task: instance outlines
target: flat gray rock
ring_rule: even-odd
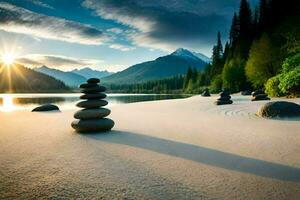
[[[217,100],[220,101],[227,101],[231,99],[231,96],[230,95],[228,96],[219,97]]]
[[[221,101],[219,100],[214,103],[217,105],[222,105],[231,104],[234,102],[231,100],[225,101]]]
[[[86,81],[89,83],[100,83],[100,79],[96,78],[91,78]]]
[[[83,88],[89,88],[96,87],[99,85],[95,83],[84,83],[82,84],[78,87]]]
[[[252,97],[251,101],[259,101],[266,100],[270,100],[270,98],[266,95],[268,94],[257,94],[256,96]]]
[[[79,119],[90,119],[99,118],[103,118],[109,115],[112,112],[108,109],[104,108],[96,108],[94,109],[85,109],[78,111],[74,114],[74,118]]]
[[[108,102],[104,100],[85,100],[87,101],[82,101],[76,104],[77,107],[86,108],[96,108],[100,107],[105,106],[109,103]]]
[[[300,105],[295,103],[283,101],[278,101],[274,102],[271,102],[267,103],[260,108],[257,112],[256,114],[261,117],[268,118],[275,118],[280,117],[278,118],[291,117],[300,117]]]
[[[72,122],[71,126],[78,132],[103,132],[108,131],[112,129],[114,125],[114,121],[110,119],[106,118],[102,118],[100,119],[79,120],[76,120]]]
[[[59,110],[58,106],[57,106],[53,104],[46,104],[41,106],[40,106],[33,109],[32,112],[41,112],[48,111],[52,111],[56,110],[59,111]]]
[[[93,93],[89,94],[85,94],[80,96],[80,99],[102,99],[106,98],[107,95],[104,93]]]
[[[87,94],[93,93],[97,93],[106,91],[106,88],[103,86],[95,86],[97,87],[86,88],[82,89],[81,92]]]

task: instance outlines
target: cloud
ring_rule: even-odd
[[[131,46],[127,46],[119,44],[113,44],[109,46],[110,48],[119,50],[124,51],[128,51],[136,49],[136,47]]]
[[[43,2],[39,0],[28,0],[26,1],[30,2],[35,5],[46,8],[50,9],[54,9],[54,7],[50,6],[50,5]]]
[[[119,34],[123,33],[123,30],[119,28],[111,28],[106,30],[109,32],[113,32],[111,33]]]
[[[55,68],[65,68],[63,69],[78,67],[90,66],[94,66],[104,61],[100,60],[90,59],[82,59],[70,57],[59,55],[55,55],[35,54],[29,54],[27,55],[21,56],[16,58],[17,62],[29,67],[35,67],[39,66],[44,65]]]
[[[136,33],[129,34],[128,37],[135,45],[151,48],[156,48],[168,51],[172,51],[176,48],[181,47],[186,47],[195,50],[203,50],[210,55],[210,50],[213,43],[215,43],[217,31],[221,30],[225,39],[227,37],[230,24],[233,13],[238,7],[240,1],[236,0],[187,0],[183,1],[179,0],[170,0],[167,4],[165,0],[146,0],[142,1],[136,0],[85,0],[82,5],[92,10],[102,18],[107,19],[114,20],[137,31]]]
[[[60,18],[48,16],[29,11],[29,10],[10,4],[1,2],[0,5],[0,29],[10,32],[20,33],[29,35],[34,37],[64,41],[73,43],[77,43],[90,45],[94,45],[101,44],[109,38],[102,31],[95,28],[91,26],[67,20]]]

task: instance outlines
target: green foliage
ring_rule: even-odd
[[[265,86],[266,87],[266,91],[269,95],[274,96],[291,95],[296,96],[300,94],[300,53],[286,59],[283,64],[283,68],[282,73],[268,80]]]
[[[278,67],[274,62],[274,58],[276,57],[277,53],[272,45],[271,41],[267,34],[263,34],[261,38],[258,40],[253,42],[253,44],[250,50],[250,55],[245,67],[247,77],[254,87],[257,88],[262,87],[270,77],[273,77],[278,71]]]
[[[286,73],[283,73],[280,77],[280,82],[279,87],[282,92],[286,94],[297,95],[299,95],[300,93],[300,62],[299,65],[297,67],[290,71]]]
[[[228,58],[224,66],[222,74],[223,86],[223,87],[228,89],[232,92],[236,92],[246,88],[245,87],[246,82],[245,79],[245,70],[244,72],[245,61],[242,59],[238,57],[234,57],[236,58]]]
[[[269,95],[275,97],[283,96],[284,94],[279,87],[280,81],[280,75],[276,75],[278,76],[275,76],[271,78],[266,82],[265,87],[265,92]]]
[[[286,73],[292,70],[298,66],[299,66],[300,62],[300,53],[299,53],[295,55],[286,59],[283,64],[282,66],[283,68],[283,73]]]
[[[221,91],[222,89],[222,85],[223,83],[222,79],[222,75],[220,74],[218,75],[216,75],[212,81],[210,87],[210,89],[208,89],[212,92],[210,93],[217,93]]]

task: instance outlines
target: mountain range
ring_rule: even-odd
[[[210,59],[204,55],[199,53],[192,52],[186,49],[180,48],[168,55],[160,57],[154,60],[145,62],[138,64],[132,66],[124,70],[103,78],[103,82],[107,84],[129,84],[143,82],[151,80],[160,79],[174,76],[186,73],[189,67],[194,67],[200,71],[204,69],[206,65],[210,62]]]
[[[89,78],[96,77],[101,79],[106,84],[129,84],[142,82],[170,77],[185,74],[190,66],[199,70],[199,71],[203,70],[206,65],[210,62],[209,58],[202,54],[193,52],[182,48],[180,48],[168,55],[160,57],[154,60],[141,63],[131,66],[124,70],[116,73],[106,71],[100,71],[94,70],[88,67],[80,69],[75,69],[71,71],[63,71],[56,69],[51,68],[44,66],[38,68],[34,68],[35,71],[51,76],[63,82],[68,86],[72,88],[77,88],[80,84],[84,82]]]
[[[57,79],[63,82],[68,86],[72,88],[77,88],[80,84],[84,82],[89,78],[95,77],[100,78],[113,74],[111,72],[105,71],[101,71],[93,70],[89,68],[77,69],[70,71],[63,71],[56,69],[50,68],[46,66],[40,66],[42,67],[34,68],[35,71],[48,75]]]
[[[93,77],[102,78],[113,74],[113,72],[109,72],[105,70],[103,71],[94,70],[90,68],[86,67],[86,68],[79,69],[75,69],[69,72],[71,72],[77,74],[86,78],[86,79],[93,78]]]
[[[8,67],[0,62],[0,93],[11,92],[66,92],[71,90],[62,82],[52,77],[25,67],[21,65],[17,64]]]
[[[38,68],[34,68],[35,71],[48,75],[57,79],[58,80],[62,81],[68,86],[73,88],[77,87],[82,83],[86,81],[86,78],[82,76],[75,73],[70,72],[66,72],[59,70],[47,67],[48,66],[42,66]]]

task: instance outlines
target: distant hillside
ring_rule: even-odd
[[[112,72],[104,71],[93,70],[93,69],[86,67],[87,68],[79,69],[75,69],[71,71],[71,72],[82,76],[86,78],[87,79],[96,77],[94,78],[102,78],[113,74]]]
[[[0,63],[0,93],[11,92],[60,92],[71,91],[62,81],[57,80],[54,78],[27,68],[21,65],[14,65],[10,67],[5,66],[4,64]]]
[[[186,73],[189,67],[194,67],[202,71],[209,61],[209,58],[201,54],[197,54],[181,48],[177,50],[171,54],[166,56],[160,57],[154,60],[134,65],[120,72],[114,74],[110,76],[104,78],[103,81],[108,84],[127,84],[143,82],[151,80],[159,79],[163,78],[170,77]]]
[[[34,70],[41,73],[51,76],[59,80],[64,82],[67,86],[74,88],[76,88],[82,83],[86,81],[86,78],[78,74],[70,72],[66,72],[55,69],[49,68],[45,66],[41,66],[43,67],[35,68]]]

